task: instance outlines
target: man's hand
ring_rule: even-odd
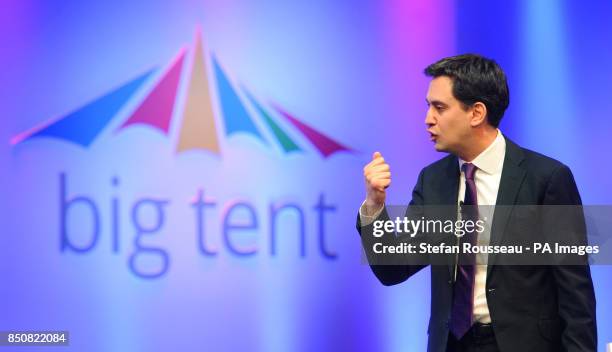
[[[372,161],[364,167],[364,174],[366,186],[366,200],[365,204],[367,213],[372,213],[384,206],[386,195],[386,188],[391,184],[391,175],[389,166],[379,152],[375,152],[372,157]]]

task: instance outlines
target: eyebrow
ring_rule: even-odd
[[[430,101],[426,98],[425,101],[426,99],[427,104],[432,105],[438,105],[447,106],[449,105],[443,102],[438,100],[434,100]]]

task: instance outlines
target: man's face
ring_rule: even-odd
[[[426,99],[428,106],[425,122],[431,139],[435,144],[435,150],[457,154],[464,149],[464,145],[469,141],[471,130],[470,119],[471,121],[471,109],[464,110],[462,103],[455,98],[452,93],[452,80],[446,76],[440,76],[431,80]]]

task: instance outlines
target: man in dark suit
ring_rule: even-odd
[[[518,215],[517,206],[536,206],[581,205],[581,199],[570,169],[558,161],[520,147],[502,135],[498,129],[499,123],[509,103],[509,94],[505,74],[494,61],[477,55],[461,55],[443,59],[425,68],[425,74],[432,78],[427,95],[428,110],[425,122],[435,149],[450,154],[423,169],[414,188],[410,205],[414,207],[435,206],[496,206],[487,235],[465,236],[479,245],[501,245],[510,243],[525,231],[525,218]],[[485,264],[470,262],[431,265],[431,313],[428,331],[428,351],[595,351],[597,344],[594,291],[587,259],[578,258],[570,263],[561,262],[556,265],[503,265],[489,257]],[[360,208],[357,225],[367,254],[375,240],[383,240],[389,243],[399,243],[395,233],[385,233],[381,239],[374,235],[374,222],[390,218],[385,206],[386,190],[391,181],[390,167],[377,151],[371,162],[364,167],[366,199]],[[542,231],[564,231],[577,235],[573,243],[586,244],[583,213],[574,211],[573,217],[527,219],[528,223],[540,226],[540,231],[529,236],[541,236]],[[377,278],[386,286],[403,282],[429,263],[396,262],[380,264],[369,257],[371,267]]]

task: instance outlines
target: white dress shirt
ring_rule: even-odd
[[[477,190],[477,201],[479,206],[490,206],[479,209],[479,218],[485,221],[485,230],[478,235],[477,245],[488,245],[490,240],[490,234],[494,206],[496,202],[502,173],[506,147],[506,141],[498,129],[496,139],[482,152],[471,162],[477,167],[474,178]],[[487,264],[476,265],[474,294],[473,321],[486,324],[491,322],[489,311],[486,298],[486,286]],[[370,215],[366,214],[365,200],[359,210],[361,225],[364,226],[373,222],[382,212],[382,208]],[[465,174],[461,172],[460,177],[458,197],[457,201],[458,203],[464,200],[465,190]],[[477,254],[482,257],[478,258],[478,262],[482,263],[486,263],[486,254]],[[466,161],[459,159],[459,170]]]
[[[482,233],[478,234],[477,245],[488,245],[490,241],[491,226],[493,218],[494,206],[496,202],[502,173],[505,154],[506,144],[505,140],[499,129],[496,138],[484,151],[475,158],[472,162],[477,168],[474,177],[477,190],[477,200],[479,206],[488,206],[479,208],[479,218],[485,221],[485,229]],[[476,265],[474,294],[473,317],[473,321],[487,324],[491,322],[489,311],[486,298],[486,287],[487,265]],[[458,202],[463,201],[465,193],[465,174],[461,172],[459,185]],[[479,254],[478,262],[483,263],[487,262],[487,254]],[[459,170],[466,161],[459,159]]]

